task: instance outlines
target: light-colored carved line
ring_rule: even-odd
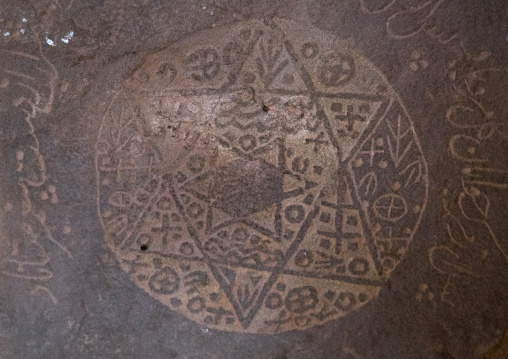
[[[39,47],[40,56],[49,67],[51,68],[53,76],[50,76],[48,86],[50,91],[48,97],[47,105],[43,108],[37,108],[37,110],[46,114],[47,114],[51,111],[54,99],[56,84],[57,79],[58,80],[59,76],[55,66],[45,57],[42,48],[42,44],[36,37],[36,41]]]
[[[138,171],[150,170],[150,167],[152,170],[157,169],[164,169],[168,167],[161,165],[159,166],[129,166],[117,167],[119,166],[111,167],[107,167],[103,166],[99,167],[99,170],[105,172],[115,172],[119,170],[122,171],[133,171],[140,170]]]
[[[400,130],[401,132],[400,126],[401,128],[401,115],[398,115],[397,120],[397,132],[396,134],[389,120],[387,118],[386,121],[387,125],[393,137],[402,139],[403,138],[405,137],[410,130],[409,128],[401,137]]]
[[[32,215],[43,229],[48,240],[57,246],[70,258],[73,257],[66,247],[59,243],[53,236],[50,229],[45,221],[45,215],[42,211],[38,213],[35,212],[29,196],[30,192],[28,186],[33,187],[40,187],[45,184],[47,178],[45,162],[43,157],[40,152],[40,143],[36,135],[32,120],[38,112],[49,113],[53,103],[55,83],[58,77],[58,73],[52,63],[47,60],[43,54],[41,43],[36,39],[39,48],[40,58],[27,54],[9,51],[9,53],[20,56],[39,61],[43,59],[52,70],[52,72],[36,68],[47,74],[52,75],[49,79],[49,94],[46,106],[42,108],[38,106],[41,100],[40,93],[34,88],[28,85],[18,82],[16,85],[26,88],[35,96],[35,103],[24,97],[20,98],[21,103],[27,103],[32,109],[31,113],[24,109],[21,110],[26,114],[25,121],[29,127],[29,134],[33,139],[35,146],[28,146],[29,149],[33,151],[37,159],[39,172],[41,177],[39,181],[33,181],[25,177],[21,177],[18,184],[21,188],[23,198],[22,200],[25,204],[24,215]],[[34,80],[33,77],[18,72],[7,70],[3,70],[7,73],[29,80]],[[49,274],[49,278],[36,278],[39,279],[51,279],[52,273],[43,269]]]
[[[345,332],[343,337],[342,348],[342,353],[346,354],[346,355],[350,356],[354,359],[362,359],[364,358],[353,349],[354,348],[349,347],[348,340],[348,332]]]
[[[203,134],[203,132],[199,132],[195,129],[191,130],[193,131],[189,131],[189,135],[187,138],[189,142],[186,144],[186,148],[180,152],[178,156],[169,164],[171,168],[179,168],[182,163],[187,157],[196,147],[198,143],[199,140]]]
[[[43,255],[42,258],[36,261],[21,261],[17,259],[13,258],[6,258],[5,257],[4,262],[17,264],[19,266],[45,266],[50,260],[50,258],[44,247],[43,247],[40,243],[36,242],[32,244],[36,246],[41,250]]]
[[[488,162],[488,160],[487,159],[479,158],[471,158],[465,157],[458,153],[458,152],[455,145],[458,140],[462,139],[466,139],[471,141],[479,145],[481,144],[481,141],[473,137],[461,134],[458,134],[458,135],[451,136],[453,137],[449,140],[449,150],[454,158],[456,158],[459,160],[466,162],[474,163],[475,162],[479,163],[482,162]]]
[[[38,292],[43,292],[47,294],[50,298],[54,305],[56,305],[58,304],[58,300],[57,299],[49,289],[49,288],[39,285],[38,285],[32,290],[31,294],[33,295],[37,293]]]
[[[123,128],[122,122],[123,123],[125,108],[124,106],[121,106],[120,113],[120,115],[117,121],[113,120],[113,124],[117,127],[116,141],[116,144],[119,145],[121,141],[121,137]]]
[[[32,209],[31,201],[29,197],[29,190],[27,186],[23,183],[18,183],[22,190],[23,198],[26,202],[29,207],[27,211],[26,215],[31,214],[42,227],[46,235],[49,240],[60,248],[63,252],[67,254],[69,258],[73,258],[71,254],[66,247],[59,243],[53,236],[50,229],[45,222],[44,216],[42,212],[35,213],[33,207]]]
[[[376,14],[381,13],[389,9],[397,0],[392,0],[389,2],[384,6],[376,10],[372,10],[367,7],[365,3],[365,0],[360,0],[360,7],[361,11],[367,14]]]
[[[449,294],[448,289],[451,285],[451,281],[453,277],[454,276],[448,276],[445,284],[441,293],[440,298],[442,302],[450,304],[453,307],[456,305],[451,301],[447,299],[446,300],[446,295]]]
[[[32,212],[34,216],[39,222],[43,228],[49,240],[58,247],[71,259],[73,259],[73,257],[69,250],[55,239],[52,234],[50,229],[46,223],[40,218],[40,214],[36,214]]]
[[[429,251],[429,261],[432,267],[439,272],[451,276],[455,276],[449,273],[445,270],[441,269],[434,261],[434,252],[438,250],[443,250],[454,256],[455,258],[460,259],[459,255],[458,255],[446,246],[433,246]],[[446,260],[444,260],[441,262],[448,265],[452,268],[458,273],[466,274],[473,278],[479,278],[479,276],[472,271],[460,266]]]
[[[40,177],[41,177],[39,181],[33,181],[29,179],[22,177],[19,180],[26,183],[32,187],[41,187],[46,182],[47,178],[47,173],[44,159],[40,152],[40,143],[35,133],[35,127],[34,127],[30,116],[25,117],[25,121],[29,127],[29,134],[32,138],[36,146],[27,146],[32,150],[36,157],[39,167],[40,173]]]
[[[54,73],[52,72],[37,66],[35,68],[39,71],[44,73],[48,75],[53,75]]]
[[[397,134],[393,129],[388,118],[386,121],[387,125],[395,140],[396,141],[395,152],[393,150],[393,146],[389,136],[387,136],[387,140],[391,157],[397,169],[398,167],[410,149],[413,143],[413,140],[411,140],[404,150],[404,152],[400,155],[400,148],[401,142],[407,135],[407,134],[411,132],[411,127],[406,130],[401,136],[401,124],[402,116],[398,114],[397,123]]]
[[[27,275],[15,273],[13,273],[6,271],[1,271],[0,273],[7,276],[24,279],[31,280],[47,281],[53,277],[53,273],[45,268],[40,268],[40,273],[45,275],[38,276],[32,275]]]
[[[108,105],[104,114],[101,121],[98,132],[98,136],[99,140],[95,144],[95,164],[96,186],[96,204],[97,212],[100,218],[100,222],[106,234],[108,233],[108,229],[107,229],[103,219],[100,215],[101,211],[100,201],[101,195],[100,173],[99,164],[99,159],[97,154],[99,153],[98,147],[101,137],[104,137],[104,133],[105,123],[108,116],[111,117],[111,109],[114,102],[120,94],[120,91],[117,91],[113,96],[112,100]],[[112,250],[114,247],[110,241],[107,242]]]
[[[486,181],[474,180],[468,180],[468,183],[474,185],[479,186],[483,186],[495,188],[504,190],[507,189],[508,189],[508,183],[506,184],[498,184]]]
[[[433,6],[432,3],[435,0],[429,0],[421,5],[414,7],[409,10],[405,10],[398,12],[394,14],[389,17],[386,23],[386,29],[389,36],[393,38],[398,40],[402,39],[406,39],[414,36],[424,29],[428,19],[434,14],[444,1],[445,0],[438,0]],[[423,17],[423,19],[419,20],[420,25],[418,26],[416,30],[410,33],[401,35],[395,33],[392,29],[392,22],[394,22],[396,18],[400,16],[404,16],[408,14],[414,14],[430,6],[432,6],[431,10]],[[415,21],[418,21],[416,18]]]
[[[407,188],[410,184],[413,185],[418,183],[421,181],[422,173],[422,167],[421,158],[419,158],[419,159],[413,162],[400,172],[400,175],[405,175],[409,170],[410,172],[408,176],[404,185],[404,188]],[[415,180],[414,177],[415,171],[418,171],[418,175],[417,173]],[[418,168],[413,168],[418,165]]]
[[[125,235],[125,237],[119,245],[118,248],[123,248],[123,247],[128,240],[132,235],[136,229],[141,220],[143,219],[146,214],[147,209],[151,206],[160,193],[160,190],[162,186],[162,181],[158,181],[157,187],[154,191],[151,197],[150,197],[145,205],[141,210],[138,216],[138,217],[134,223]]]
[[[4,69],[3,70],[4,72],[10,74],[14,76],[23,78],[29,80],[35,80],[35,78],[33,77],[20,72]]]
[[[369,101],[374,102],[383,100],[385,97],[381,95],[365,93],[341,92],[329,92],[306,90],[300,91],[269,89],[264,89],[262,90],[257,90],[256,93],[262,95],[300,96],[305,96],[310,98],[315,97],[319,97],[345,99],[355,99],[363,101]],[[207,96],[231,95],[235,93],[236,90],[209,88],[201,88],[199,91],[179,90],[178,89],[153,92],[152,90],[140,90],[139,93],[156,98],[163,97],[168,97],[174,95],[178,95],[186,98],[189,97],[197,97],[201,98]]]
[[[400,141],[396,140],[396,150],[395,154],[393,151],[392,143],[389,137],[387,137],[388,144],[391,158],[394,163],[396,168],[398,168],[398,167],[410,149],[413,143],[413,141],[410,142],[406,147],[403,153],[399,155],[399,151]]]
[[[484,224],[488,231],[495,245],[498,249],[499,251],[505,259],[506,262],[508,262],[508,255],[502,247],[497,237],[489,223],[485,220],[481,220],[475,219],[467,215],[463,207],[461,197],[465,196],[464,192],[460,195],[459,196],[458,205],[461,211],[463,216],[467,219],[477,223]]]
[[[475,167],[471,167],[466,169],[468,174],[471,173],[471,176],[476,177],[482,176],[478,174],[476,175],[472,174],[472,171],[484,172],[491,173],[495,173],[508,174],[508,171],[500,169],[494,168]]]
[[[367,181],[365,188],[365,196],[368,196],[375,193],[377,190],[378,183],[377,176],[374,172],[369,172],[363,177],[362,178],[359,183],[359,188],[363,188],[362,187]],[[371,189],[372,186],[372,191]]]
[[[470,244],[474,242],[475,238],[474,236],[469,236],[466,231],[462,224],[457,217],[453,215],[446,209],[447,212],[446,215],[451,217],[459,227],[460,232],[462,236],[463,237],[467,240],[468,244]],[[457,245],[462,248],[466,248],[466,245],[461,243],[457,240],[452,232],[452,228],[449,223],[445,223],[446,229],[446,231],[450,240]]]
[[[34,60],[39,61],[42,60],[38,57],[33,55],[31,55],[21,52],[9,50],[2,50],[9,54],[17,56],[25,57]]]
[[[445,31],[441,31],[441,33],[437,33],[437,31],[435,31],[440,29],[436,26],[430,29],[425,25],[427,25],[426,23],[423,27],[423,31],[428,34],[429,37],[433,38],[441,44],[446,45],[454,40],[458,38],[458,36],[456,33],[452,35],[447,39],[443,40],[442,37]]]

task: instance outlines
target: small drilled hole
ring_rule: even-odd
[[[142,251],[146,251],[148,248],[148,246],[146,245],[141,245],[140,248]]]
[[[268,112],[269,110],[268,106],[264,105],[263,106],[262,108],[264,112]]]

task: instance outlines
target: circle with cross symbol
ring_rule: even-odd
[[[400,262],[419,224],[427,199],[427,173],[426,164],[412,122],[400,99],[379,70],[348,43],[328,33],[277,18],[271,22],[251,21],[199,32],[159,52],[147,56],[113,98],[103,118],[96,146],[98,206],[106,241],[133,282],[158,301],[203,326],[221,330],[254,333],[273,333],[297,329],[303,330],[352,313],[377,296],[381,286]]]

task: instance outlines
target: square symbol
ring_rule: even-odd
[[[349,243],[348,244],[348,249],[349,251],[353,251],[353,252],[358,250],[359,246],[357,242],[351,242]]]
[[[320,216],[320,218],[319,220],[324,223],[329,223],[331,219],[331,217],[330,213],[324,212],[322,212]]]
[[[323,171],[323,167],[319,166],[314,166],[313,171],[315,174],[320,175],[321,175]]]
[[[358,220],[356,216],[348,216],[346,220],[346,223],[349,225],[354,227],[358,226]]]
[[[330,249],[331,245],[331,241],[327,239],[324,239],[324,238],[320,240],[320,242],[319,246],[326,249]]]
[[[324,294],[324,296],[327,300],[332,301],[334,298],[336,294],[336,293],[330,290],[328,291]]]

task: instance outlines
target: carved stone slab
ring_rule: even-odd
[[[508,8],[505,0],[311,0],[223,0],[197,1],[63,0],[0,1],[0,359],[78,358],[119,359],[158,358],[279,359],[337,358],[358,359],[508,359],[508,221],[508,133],[506,88],[508,84]]]

